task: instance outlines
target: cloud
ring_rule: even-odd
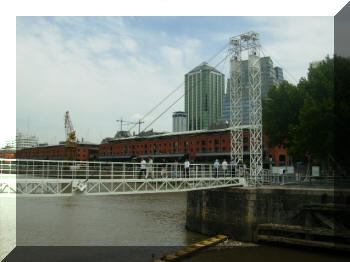
[[[140,50],[137,41],[129,37],[98,32],[93,35],[80,34],[67,36],[70,32],[61,28],[56,24],[40,19],[24,26],[19,18],[19,29],[17,35],[17,123],[18,129],[24,129],[28,114],[32,122],[30,126],[34,133],[43,141],[53,142],[53,136],[64,141],[63,115],[66,110],[70,110],[72,118],[78,137],[82,136],[95,142],[100,142],[102,138],[114,134],[117,128],[115,120],[122,117],[126,120],[131,118],[137,113],[151,108],[174,88],[178,83],[174,83],[174,77],[169,66],[177,67],[181,74],[175,77],[180,82],[183,77],[183,63],[175,57],[182,53],[174,48],[163,49],[172,54],[169,60],[162,59],[156,63],[144,50]],[[170,129],[171,120],[156,124],[163,130]],[[60,20],[61,24],[67,24],[66,20]],[[150,117],[145,120],[150,121]]]
[[[153,27],[140,29],[137,19],[118,17],[55,17],[51,18],[33,17],[18,17],[16,31],[17,128],[21,131],[26,131],[29,118],[30,133],[39,137],[41,141],[51,143],[64,139],[63,115],[66,110],[70,110],[73,123],[79,138],[83,137],[94,142],[99,142],[105,137],[112,137],[119,128],[115,120],[122,118],[129,121],[133,121],[150,110],[180,84],[180,88],[146,119],[144,128],[161,113],[165,111],[184,92],[183,85],[184,74],[216,53],[228,40],[219,41],[217,37],[232,34],[224,29],[220,30],[223,25],[217,24],[217,33],[201,28],[201,35],[189,34],[177,30],[176,26],[171,30],[164,27],[159,29],[157,19]],[[268,18],[245,18],[240,20],[243,27],[247,27],[247,20],[260,33],[263,46],[294,75],[298,78],[305,74],[309,62],[322,59],[325,55],[332,52],[332,30],[333,24],[331,18]],[[183,109],[183,99],[158,120],[151,128],[162,131],[171,130],[172,112]],[[174,18],[173,23],[183,20]],[[213,67],[217,61],[211,61]],[[215,19],[208,22],[214,23]]]
[[[256,31],[260,32],[261,42],[264,49],[267,50],[266,55],[271,55],[276,65],[281,66],[290,73],[285,74],[291,82],[295,82],[294,77],[298,80],[303,76],[306,76],[308,67],[310,62],[324,59],[328,55],[332,56],[334,52],[334,25],[332,17],[255,17],[250,19],[256,23]]]
[[[173,67],[178,68],[182,68],[183,66],[183,51],[180,49],[167,46],[163,46],[161,49],[162,54],[164,59],[169,62],[169,64]]]
[[[304,17],[300,16],[278,17],[251,17],[247,17],[242,17],[239,23],[239,27],[227,28],[223,30],[218,30],[212,35],[215,41],[224,43],[228,41],[230,37],[250,31],[255,31],[259,33],[260,37],[260,42],[263,48],[262,56],[271,56],[275,66],[280,66],[285,70],[284,74],[290,82],[297,82],[302,76],[306,76],[309,63],[313,61],[322,60],[327,55],[332,55],[334,49],[333,45],[334,41],[333,22],[333,17]]]

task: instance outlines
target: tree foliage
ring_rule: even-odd
[[[334,155],[334,121],[335,117],[334,110],[334,59],[327,57],[316,66],[310,66],[307,79],[302,78],[296,86],[283,81],[279,88],[273,87],[268,94],[268,99],[263,101],[263,119],[264,131],[269,137],[269,141],[271,145],[283,146],[287,148],[288,153],[296,159],[300,159],[307,155],[312,156],[312,159],[319,161],[325,159],[330,155]]]
[[[278,88],[274,86],[270,89],[268,94],[268,98],[263,100],[263,123],[264,133],[269,134],[269,142],[270,146],[283,146],[287,148],[289,147],[292,140],[291,135],[289,131],[293,125],[298,124],[299,111],[303,103],[303,97],[301,93],[296,86],[291,84],[286,81],[283,81]]]

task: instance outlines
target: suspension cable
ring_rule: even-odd
[[[174,93],[182,87],[183,87],[184,83],[183,82],[180,84],[172,91],[165,97],[155,106],[149,111],[140,119],[138,120],[141,121],[143,120],[149,115],[171,96]],[[211,57],[207,61],[208,63],[214,59],[216,57],[225,49],[229,46],[229,44],[225,44],[222,48],[220,48],[218,52],[217,52]],[[136,127],[137,123],[136,123],[128,130],[129,132],[134,128]]]
[[[173,106],[184,97],[185,94],[182,94],[180,97],[167,108],[156,118],[146,127],[141,131],[141,133],[145,131],[148,128],[155,122],[163,115]],[[214,65],[215,70],[222,62],[226,61],[226,60],[229,55],[229,53],[227,53],[225,57],[215,66]],[[198,80],[200,81],[197,81],[196,85],[199,85],[202,81],[202,79]]]
[[[275,62],[280,65],[289,76],[294,80],[297,85],[298,81],[284,66],[275,58],[270,55],[270,56],[274,62]],[[266,53],[270,53],[268,52],[267,51],[266,48],[261,47],[261,50],[265,57],[266,55],[265,53],[266,51]],[[264,49],[265,51],[264,53]]]

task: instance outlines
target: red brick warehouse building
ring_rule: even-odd
[[[130,161],[135,158],[141,158],[152,157],[156,163],[164,159],[167,161],[182,160],[188,157],[191,161],[202,162],[210,162],[217,158],[223,160],[223,159],[230,160],[230,128],[225,129],[189,131],[185,132],[161,134],[162,135],[138,136],[114,139],[104,143],[99,146],[99,159],[103,161]],[[268,165],[270,156],[274,165],[280,165],[289,164],[290,159],[285,149],[276,147],[272,148],[268,148],[266,141],[268,140],[264,136],[264,163]],[[249,131],[245,131],[243,141],[244,159],[249,159]]]
[[[62,144],[46,146],[42,146],[27,148],[22,149],[17,151],[16,154],[17,158],[22,159],[30,159],[53,160],[64,160],[64,154],[66,145],[63,142]],[[90,161],[98,159],[98,144],[85,143],[81,142],[77,146],[77,161]]]
[[[5,159],[15,159],[16,157],[16,152],[15,148],[6,147],[1,149],[0,150],[0,158]]]

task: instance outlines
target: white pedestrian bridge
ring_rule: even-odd
[[[215,170],[212,164],[191,164],[189,170],[185,170],[183,163],[160,163],[146,164],[146,172],[140,172],[141,167],[140,163],[112,162],[57,161],[46,160],[18,159],[0,159],[0,194],[8,193],[26,195],[61,195],[84,194],[90,195],[131,194],[170,192],[175,192],[210,189],[228,187],[238,187],[256,184],[257,179],[249,177],[249,170],[241,168],[228,166],[227,170],[219,169]],[[262,175],[259,179],[261,185],[264,180],[270,182],[271,175],[268,170],[263,170]]]

